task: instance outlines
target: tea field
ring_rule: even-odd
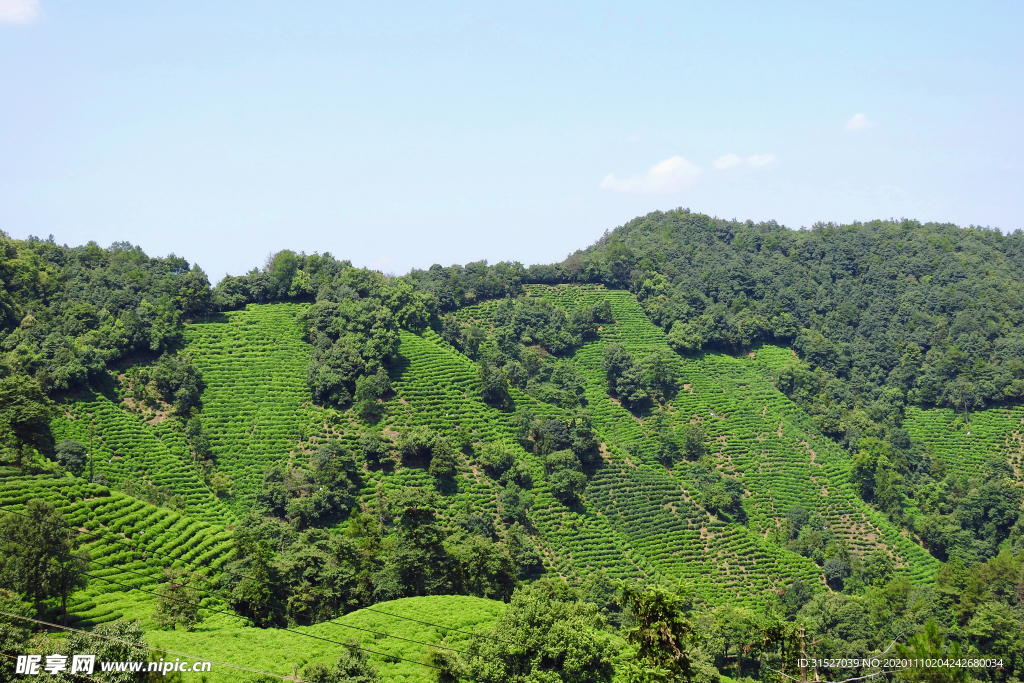
[[[219,611],[206,612],[206,618],[193,632],[158,630],[151,618],[155,610],[152,592],[158,590],[165,567],[184,567],[214,576],[230,554],[230,533],[222,527],[199,522],[163,507],[153,506],[74,477],[24,476],[14,470],[0,470],[0,507],[18,514],[29,499],[39,498],[54,504],[82,535],[82,546],[92,556],[90,586],[76,593],[69,603],[70,627],[87,628],[117,619],[140,620],[150,646],[197,654],[197,658],[219,661],[286,676],[310,663],[332,663],[337,657],[338,643],[355,637],[362,647],[377,653],[369,657],[387,681],[425,682],[434,680],[433,670],[418,664],[428,655],[429,645],[444,642],[455,649],[472,637],[461,632],[486,632],[504,610],[504,603],[467,596],[433,596],[403,599],[376,604],[372,610],[358,610],[331,622],[285,631],[247,627],[243,619],[220,612],[229,610],[215,593],[209,593],[201,604]],[[214,664],[206,679],[211,682],[248,680],[251,674]]]
[[[66,401],[52,426],[56,439],[75,439],[91,447],[94,470],[111,484],[109,488],[77,478],[0,471],[0,504],[16,510],[34,496],[53,502],[81,532],[94,561],[90,586],[73,597],[73,623],[86,627],[123,617],[141,619],[155,644],[185,652],[202,651],[211,658],[237,662],[243,650],[251,667],[290,675],[292,667],[331,659],[332,645],[280,631],[247,628],[231,617],[213,614],[192,633],[150,630],[154,596],[128,588],[156,589],[164,567],[194,561],[214,573],[230,556],[230,524],[251,508],[266,466],[304,462],[327,437],[354,447],[362,434],[377,433],[394,439],[412,427],[424,426],[456,439],[468,437],[477,453],[483,444],[506,443],[528,464],[534,484],[529,526],[548,572],[576,578],[602,568],[610,577],[693,582],[702,602],[758,606],[771,591],[797,578],[820,584],[820,569],[809,559],[790,553],[774,535],[786,511],[796,504],[821,515],[855,554],[886,547],[897,559],[897,569],[917,584],[933,579],[940,563],[858,496],[851,483],[849,460],[773,382],[778,371],[792,356],[791,349],[766,345],[744,355],[704,353],[688,357],[673,353],[662,330],[649,322],[632,293],[596,286],[527,286],[527,296],[543,298],[569,312],[609,300],[614,320],[567,357],[586,379],[585,396],[602,457],[576,507],[566,507],[549,491],[540,459],[517,444],[512,410],[498,410],[482,401],[477,365],[430,330],[417,334],[402,331],[398,359],[391,369],[392,390],[380,421],[371,424],[346,411],[314,406],[304,379],[310,352],[297,321],[304,304],[254,305],[186,326],[186,349],[203,376],[201,417],[219,470],[230,477],[230,488],[217,497],[193,466],[181,419],[168,413],[138,413],[115,389]],[[609,396],[602,362],[606,346],[619,342],[636,357],[666,351],[678,389],[662,413],[670,428],[699,423],[707,434],[718,470],[742,485],[744,519],[706,511],[687,462],[668,468],[658,461],[654,419],[632,413]],[[980,410],[967,420],[949,410],[907,410],[905,428],[953,471],[973,472],[992,454],[1008,458],[1019,474],[1024,467],[1024,408]],[[486,628],[501,614],[502,604],[466,596],[403,599],[377,607],[463,630]],[[476,457],[459,453],[456,475],[440,485],[443,517],[470,508],[497,516],[500,485],[485,474]],[[421,660],[427,647],[362,633],[361,644],[391,657],[373,656],[389,680],[427,681],[431,670],[393,657]],[[363,502],[400,486],[436,487],[426,469],[395,464],[381,469],[361,464]],[[437,628],[363,610],[344,616],[341,621],[434,644],[444,636]],[[125,482],[141,482],[174,498],[156,506],[114,490]],[[563,417],[565,411],[512,388],[511,400],[543,417]],[[458,310],[457,318],[487,326],[498,304],[488,301]],[[319,624],[309,630],[338,641],[350,635],[338,624]],[[238,673],[215,674],[210,681],[239,679]]]
[[[1020,479],[1024,468],[1024,407],[1002,407],[972,412],[967,420],[950,409],[922,410],[914,407],[907,410],[904,426],[912,438],[922,442],[933,456],[940,460],[953,472],[976,475],[987,458],[995,456],[1008,459]]]
[[[830,440],[816,432],[804,412],[774,387],[772,373],[792,352],[776,347],[765,347],[748,356],[707,353],[691,358],[670,354],[680,389],[667,408],[668,421],[674,425],[698,421],[712,439],[721,473],[738,478],[745,490],[744,508],[749,520],[746,526],[715,518],[687,502],[695,488],[686,478],[685,465],[671,473],[657,461],[650,427],[609,397],[602,364],[605,345],[619,342],[637,358],[656,350],[670,350],[664,333],[647,319],[632,294],[593,286],[533,286],[528,287],[529,295],[544,298],[566,310],[610,301],[615,323],[601,327],[598,340],[584,344],[571,359],[589,380],[586,394],[595,425],[609,453],[610,464],[592,479],[585,496],[589,505],[635,543],[638,551],[667,575],[686,576],[705,586],[705,595],[714,596],[716,588],[724,587],[741,596],[798,575],[808,577],[818,574],[809,561],[786,552],[769,541],[770,534],[790,506],[798,505],[822,515],[855,553],[885,547],[896,555],[899,567],[915,582],[930,580],[938,569],[938,562],[860,499],[850,484],[848,461]],[[486,321],[494,306],[486,303],[459,311],[463,320]]]
[[[93,560],[88,571],[92,576],[88,587],[76,593],[69,604],[70,623],[74,626],[86,627],[121,618],[148,620],[154,610],[153,595],[130,588],[155,591],[163,579],[163,568],[202,565],[204,573],[214,574],[228,557],[230,549],[230,534],[224,527],[203,522],[164,507],[157,507],[77,478],[46,475],[23,475],[14,470],[0,470],[0,505],[6,511],[21,512],[26,501],[37,498],[50,502],[62,512],[69,524],[81,532],[82,548],[88,550]]]
[[[202,395],[202,421],[217,459],[217,467],[228,475],[232,481],[229,500],[234,512],[241,512],[249,508],[261,483],[263,471],[270,465],[303,460],[331,428],[327,422],[329,412],[312,406],[304,378],[311,350],[304,340],[296,317],[307,307],[300,304],[250,305],[246,309],[223,314],[214,322],[196,323],[186,327],[187,350],[202,373],[206,387]]]
[[[330,622],[293,629],[299,633],[268,629],[244,628],[226,617],[218,617],[202,624],[190,633],[180,631],[153,631],[149,633],[151,645],[181,652],[201,652],[206,659],[241,664],[249,668],[290,677],[295,666],[300,673],[308,663],[334,664],[340,646],[328,641],[341,642],[355,637],[361,647],[378,654],[370,654],[369,659],[385,681],[401,683],[433,683],[436,679],[434,670],[420,664],[427,656],[431,645],[443,643],[448,647],[459,650],[472,636],[457,631],[470,633],[487,632],[504,611],[505,603],[469,596],[427,596],[400,599],[376,604],[372,610],[357,610]],[[230,683],[246,679],[248,675],[238,671],[213,665],[207,681]],[[326,640],[304,637],[298,634],[309,634]]]
[[[223,523],[229,517],[227,507],[215,497],[193,468],[180,421],[176,420],[147,421],[143,415],[130,412],[116,397],[95,394],[87,399],[64,404],[64,414],[53,422],[52,430],[57,440],[74,439],[92,449],[94,474],[103,476],[113,486],[132,480],[146,483],[180,499],[180,507],[198,519]]]

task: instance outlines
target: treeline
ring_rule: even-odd
[[[801,359],[782,373],[779,385],[813,414],[821,430],[852,448],[865,435],[889,441],[907,405],[947,405],[961,411],[1019,399],[1024,392],[1024,234],[910,221],[818,226],[794,232],[774,223],[739,223],[679,210],[639,217],[558,264],[526,267],[517,263],[435,266],[392,279],[327,255],[278,252],[262,267],[211,286],[202,270],[177,257],[151,258],[127,243],[69,248],[34,238],[18,242],[0,234],[0,373],[32,377],[44,393],[72,389],[100,376],[108,364],[138,351],[164,353],[180,340],[182,319],[257,303],[305,300],[319,305],[307,318],[307,333],[316,350],[308,381],[317,400],[344,403],[355,399],[359,377],[371,377],[357,402],[372,413],[375,397],[386,390],[379,371],[397,352],[396,329],[435,326],[448,340],[474,356],[483,340],[478,331],[444,314],[485,299],[518,297],[525,283],[591,282],[634,291],[650,318],[665,329],[673,345],[683,353],[709,348],[738,350],[766,340],[793,345]],[[557,356],[578,343],[607,313],[597,309],[592,320],[563,320],[541,302],[521,302],[502,308],[497,347],[507,358],[489,360],[515,385],[530,386],[550,398],[572,397],[571,378],[566,382],[541,363],[509,353],[513,340]]]
[[[792,231],[776,224],[728,221],[680,210],[648,214],[606,234],[596,245],[572,255],[553,270],[560,280],[597,282],[634,291],[650,318],[665,329],[676,348],[685,353],[708,348],[736,351],[765,340],[792,344],[801,361],[785,373],[781,384],[814,415],[823,431],[853,447],[861,436],[885,437],[899,425],[905,405],[946,405],[962,411],[1020,399],[1024,382],[1024,233],[929,223],[876,221],[849,225],[817,224],[810,230]]]
[[[71,248],[41,239],[13,240],[0,231],[0,462],[19,465],[40,461],[44,455],[53,456],[54,448],[48,425],[55,409],[51,397],[106,381],[108,367],[135,356],[154,358],[171,353],[180,345],[183,320],[207,312],[211,299],[210,283],[202,270],[179,257],[151,258],[129,243],[116,243],[104,250],[94,243]],[[197,402],[201,378],[173,358],[166,358],[153,372],[154,392],[160,399],[177,405],[185,414]]]
[[[230,595],[233,607],[260,627],[322,621],[377,602],[404,597],[445,594],[464,594],[508,601],[518,581],[540,572],[541,560],[526,526],[526,508],[531,502],[518,486],[531,484],[515,456],[487,448],[478,461],[496,478],[510,471],[520,473],[506,478],[516,496],[502,495],[500,515],[467,507],[442,518],[437,495],[429,489],[401,488],[387,492],[381,487],[367,506],[356,504],[363,464],[376,468],[394,466],[397,457],[414,467],[428,468],[436,476],[443,476],[434,460],[455,464],[447,439],[422,429],[410,429],[395,444],[378,436],[363,436],[358,453],[349,452],[333,441],[320,448],[307,467],[272,467],[267,469],[255,511],[237,525],[234,531],[235,558],[222,573],[221,586]]]

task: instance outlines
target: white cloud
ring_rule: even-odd
[[[43,11],[39,0],[0,0],[0,23],[25,25],[33,23],[43,17]]]
[[[716,159],[712,163],[713,167],[718,170],[724,170],[745,164],[744,159],[733,153],[728,153]]]
[[[750,166],[757,167],[765,167],[770,165],[776,161],[776,156],[772,154],[755,154],[748,157],[747,162]]]
[[[778,158],[772,154],[755,154],[750,156],[745,159],[734,153],[728,153],[716,159],[712,163],[713,167],[718,170],[725,170],[745,165],[757,168],[762,168],[773,164]]]
[[[854,131],[866,129],[874,125],[874,122],[870,121],[864,113],[857,113],[845,123],[845,130],[850,131]]]
[[[675,192],[695,182],[702,173],[702,169],[689,161],[679,156],[675,156],[653,165],[645,174],[635,174],[626,178],[619,179],[613,174],[608,174],[600,184],[600,189],[608,189],[620,192],[646,194]]]
[[[642,141],[642,136],[638,133],[632,133],[626,137],[627,142],[636,143]]]

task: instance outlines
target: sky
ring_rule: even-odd
[[[156,257],[174,253],[202,266],[213,282],[260,266],[278,249],[326,253],[388,273],[475,260],[554,263],[638,215],[681,207],[725,218],[778,222],[789,227],[901,217],[1024,230],[1024,2],[698,2],[350,2],[178,0],[172,3],[34,0],[0,0],[0,229],[16,238],[53,236],[61,244],[132,242]]]

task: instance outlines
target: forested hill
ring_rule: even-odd
[[[653,213],[625,224],[556,266],[529,269],[531,279],[598,283],[635,292],[649,318],[665,329],[674,348],[685,353],[708,349],[739,351],[763,341],[791,345],[803,360],[781,378],[783,388],[815,415],[819,428],[852,447],[864,436],[884,437],[896,448],[905,444],[905,435],[898,429],[906,405],[947,406],[962,411],[1021,401],[1024,383],[1024,234],[985,228],[962,228],[949,224],[878,221],[848,225],[820,224],[797,232],[774,223],[731,222],[681,210]]]

